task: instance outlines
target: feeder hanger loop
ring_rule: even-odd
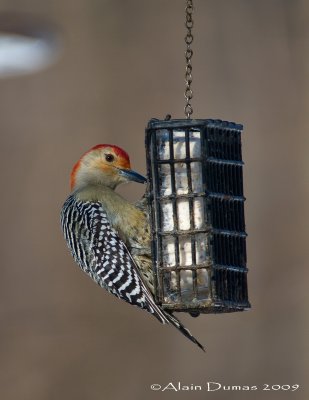
[[[184,109],[184,112],[187,119],[190,119],[193,112],[193,108],[191,104],[191,100],[193,96],[193,92],[191,87],[192,81],[192,65],[191,60],[193,55],[193,51],[191,47],[193,40],[192,30],[193,26],[193,17],[192,19],[193,11],[193,0],[187,0],[186,7],[185,12],[186,10],[186,20],[185,25],[187,29],[187,33],[185,37],[186,48],[185,55],[186,62],[185,79],[185,83],[186,83],[184,95],[186,101]]]

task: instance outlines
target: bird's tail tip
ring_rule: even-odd
[[[206,352],[205,348],[190,332],[176,317],[168,313],[165,313],[169,322],[173,325],[185,336],[194,343],[204,352]]]

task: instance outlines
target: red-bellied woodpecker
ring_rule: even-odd
[[[131,181],[146,183],[146,178],[131,170],[129,157],[125,151],[114,145],[101,144],[94,147],[82,156],[73,168],[71,175],[71,194],[63,205],[61,216],[62,229],[69,248],[77,264],[96,282],[102,287],[119,298],[131,304],[139,307],[151,313],[163,324],[168,323],[172,324],[188,338],[204,350],[203,346],[196,340],[180,321],[155,303],[153,296],[153,277],[150,244],[150,228],[146,208],[142,202],[133,205],[114,191],[119,184]]]

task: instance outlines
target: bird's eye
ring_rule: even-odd
[[[106,154],[105,157],[106,161],[109,162],[113,162],[114,160],[114,156],[111,154]]]

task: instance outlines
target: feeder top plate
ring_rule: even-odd
[[[210,127],[217,127],[236,130],[243,130],[243,125],[232,122],[219,120],[220,119],[180,119],[160,120],[153,117],[148,123],[147,129],[151,129],[170,128],[175,128],[198,127],[202,127],[206,125]]]

